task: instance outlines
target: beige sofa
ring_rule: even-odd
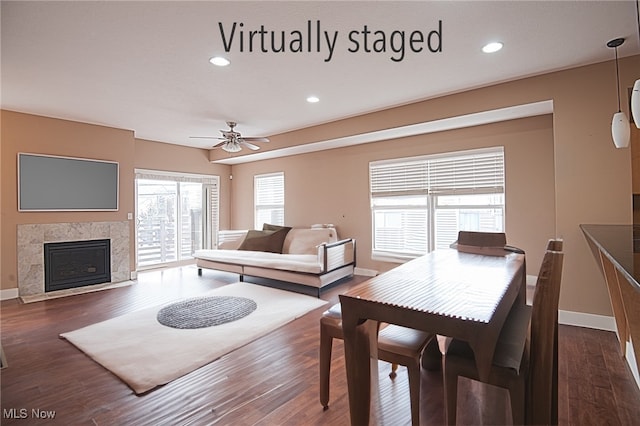
[[[200,276],[203,268],[225,271],[239,274],[241,282],[247,277],[260,278],[278,282],[288,287],[295,284],[291,289],[320,295],[321,289],[353,275],[355,266],[355,240],[351,238],[339,240],[335,227],[314,227],[310,228],[292,228],[287,232],[280,252],[253,250],[246,250],[248,236],[255,232],[266,232],[241,230],[219,231],[217,248],[212,250],[197,250],[194,255]]]

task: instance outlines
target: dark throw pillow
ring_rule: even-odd
[[[292,228],[283,226],[270,224],[264,223],[263,226],[263,230],[266,231],[278,231],[287,230],[283,232],[286,234]]]
[[[276,225],[264,223],[263,226],[263,231],[275,231],[273,235],[278,235],[278,236],[274,238],[282,238],[282,243],[278,252],[278,253],[282,253],[284,241],[288,233],[292,228],[290,227]]]
[[[282,227],[282,229],[274,230],[249,230],[244,240],[238,249],[239,250],[252,251],[260,251],[278,253],[282,253],[282,249],[285,238],[290,228]]]

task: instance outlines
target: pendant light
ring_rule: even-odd
[[[634,85],[631,98],[631,108],[633,119],[637,128],[640,129],[640,79],[637,79]]]
[[[640,79],[636,79],[632,92],[631,99],[631,114],[637,128],[640,129]],[[636,14],[638,29],[638,37],[640,43],[640,0],[636,0]]]
[[[625,39],[623,38],[617,38],[607,42],[607,47],[615,49],[616,78],[617,86],[618,112],[614,114],[612,121],[611,128],[613,141],[616,148],[623,148],[628,147],[630,138],[630,128],[629,121],[625,113],[621,111],[620,102],[620,92],[618,60],[617,48],[624,43]]]

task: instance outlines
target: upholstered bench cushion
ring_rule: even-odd
[[[199,250],[195,252],[195,257],[216,262],[235,264],[246,266],[260,267],[307,273],[317,274],[322,271],[322,266],[319,262],[319,258],[317,254],[284,254],[267,252],[255,251],[223,250]]]
[[[378,348],[390,352],[401,354],[410,357],[417,353],[425,344],[426,339],[430,336],[430,333],[396,325],[390,324],[380,330],[378,336]]]

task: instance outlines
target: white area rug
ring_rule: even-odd
[[[323,300],[303,295],[248,283],[235,283],[208,292],[200,296],[233,296],[250,298],[257,303],[257,309],[242,319],[216,326],[196,329],[177,329],[161,325],[156,318],[157,313],[164,305],[146,309],[115,318],[60,335],[124,381],[139,395],[188,373],[258,338],[327,303]]]

